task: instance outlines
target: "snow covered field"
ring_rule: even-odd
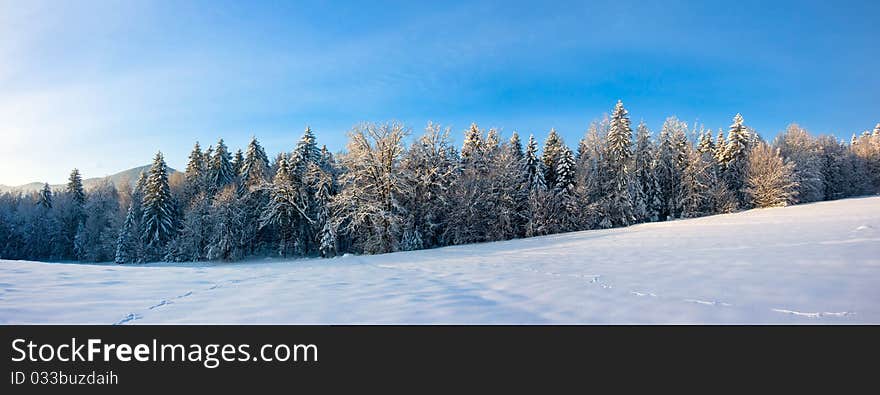
[[[108,324],[169,323],[531,323],[880,323],[880,197],[870,197],[634,226],[628,228],[570,233],[529,239],[372,256],[350,256],[327,260],[265,260],[234,264],[95,265],[0,261],[0,323],[95,323]]]

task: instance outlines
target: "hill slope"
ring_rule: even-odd
[[[350,256],[326,260],[272,260],[235,264],[160,264],[141,266],[62,264],[0,260],[0,323],[803,323],[880,323],[880,196],[764,210],[607,230],[579,232],[528,239],[372,256]]]
[[[98,177],[83,179],[83,187],[88,190],[96,186],[103,180],[108,179],[118,189],[127,183],[130,186],[134,186],[140,174],[149,170],[151,165],[146,165],[125,170],[105,177]],[[15,186],[0,185],[0,193],[18,191],[26,193],[38,191],[43,187],[44,183],[38,182],[31,183]],[[65,186],[64,184],[49,185],[54,191],[63,190]],[[168,175],[174,174],[176,170],[168,167]]]

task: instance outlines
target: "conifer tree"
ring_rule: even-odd
[[[263,148],[254,136],[248,145],[243,165],[241,171],[242,180],[244,185],[250,188],[254,188],[267,181],[270,175],[269,160]]]
[[[244,158],[243,153],[241,149],[237,149],[231,160],[232,171],[234,178],[238,178],[241,174],[244,162]]]
[[[117,214],[119,210],[119,202],[117,190],[113,184],[106,180],[89,192],[84,209],[87,214],[84,221],[79,227],[75,238],[74,251],[76,258],[81,261],[101,262],[111,260],[115,255],[118,230]]]
[[[214,150],[213,155],[210,159],[209,168],[209,176],[210,186],[212,190],[216,191],[221,189],[233,181],[235,177],[233,166],[231,162],[231,156],[222,138],[218,140],[217,146]]]
[[[742,115],[736,114],[728,132],[725,149],[720,162],[724,170],[725,178],[730,190],[736,197],[740,208],[747,208],[750,200],[745,189],[748,176],[748,156],[752,142],[755,138],[744,125]]]
[[[626,226],[634,222],[633,205],[630,191],[632,148],[632,132],[628,115],[621,101],[617,102],[611,117],[607,141],[607,150],[604,167],[607,172],[607,177],[604,187],[605,199],[603,214],[607,217],[603,221],[605,226]]]
[[[575,179],[575,172],[576,164],[571,150],[567,146],[563,145],[560,151],[556,172],[556,179],[553,191],[553,204],[555,205],[552,219],[551,220],[553,233],[576,230],[577,228],[577,213]]]
[[[71,173],[66,187],[66,191],[71,197],[75,204],[81,206],[85,204],[86,195],[85,194],[82,182],[82,178],[78,169],[73,169]]]
[[[450,139],[450,128],[443,129],[437,124],[429,123],[423,135],[413,143],[401,161],[401,172],[405,179],[405,196],[401,203],[407,214],[402,239],[402,249],[407,250],[436,247],[447,244],[447,231],[451,222],[453,206],[453,196],[450,189],[455,182],[459,170],[457,160],[449,154],[453,149]]]
[[[659,184],[655,170],[655,156],[653,144],[650,139],[650,133],[646,124],[642,121],[637,128],[636,144],[634,154],[634,172],[635,174],[633,200],[634,200],[634,214],[637,221],[647,221],[652,222],[659,220],[659,211],[661,203],[660,197]]]
[[[200,195],[204,198],[204,194],[201,193],[206,190],[207,182],[207,166],[205,154],[202,153],[200,145],[196,142],[190,154],[184,176],[183,204],[188,205],[192,203],[195,196]]]
[[[51,209],[53,205],[53,197],[51,189],[48,183],[44,183],[43,187],[39,192],[37,204],[46,209]]]
[[[476,167],[480,167],[484,166],[483,160],[484,146],[482,132],[475,123],[472,123],[469,129],[466,131],[464,140],[461,151],[461,162],[464,164],[472,165]]]
[[[526,174],[526,183],[528,190],[528,218],[526,226],[526,237],[546,234],[549,232],[550,224],[550,213],[546,203],[550,196],[546,181],[544,177],[545,173],[543,162],[537,157],[537,142],[533,135],[530,135],[525,154],[524,165],[524,171]]]
[[[142,205],[143,213],[143,239],[150,251],[150,259],[156,259],[164,255],[165,244],[175,236],[177,232],[176,208],[172,198],[168,181],[167,167],[162,153],[158,152],[155,157],[146,180]]]
[[[119,264],[143,262],[142,219],[143,215],[142,204],[144,193],[146,186],[146,176],[147,172],[141,172],[133,190],[131,194],[130,204],[123,224],[120,229],[116,247],[115,263]]]
[[[286,155],[283,153],[278,157],[277,170],[272,182],[269,201],[260,218],[260,227],[265,228],[271,226],[278,230],[278,245],[276,251],[279,256],[287,256],[294,251],[294,239],[293,224],[297,217],[304,213],[305,205],[300,196],[291,183],[290,170]]]
[[[701,130],[699,136],[697,151],[699,154],[710,153],[715,153],[715,145],[712,139],[711,131]]]
[[[556,183],[557,177],[556,171],[558,167],[564,144],[555,129],[551,129],[546,140],[545,141],[541,157],[544,168],[544,178],[551,187]]]

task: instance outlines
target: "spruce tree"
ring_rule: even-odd
[[[231,160],[232,171],[234,175],[234,178],[238,178],[241,174],[244,162],[244,158],[243,153],[241,149],[237,149]]]
[[[740,114],[736,114],[728,132],[728,135],[721,162],[729,189],[736,197],[740,208],[748,208],[750,199],[745,189],[748,176],[748,156],[752,142],[754,138],[747,128],[743,125],[743,118]]]
[[[708,153],[715,153],[715,145],[712,139],[711,131],[701,130],[699,136],[697,152],[701,154]]]
[[[607,149],[605,161],[606,179],[604,190],[605,194],[603,207],[606,218],[603,226],[626,226],[634,222],[633,205],[630,191],[632,148],[632,132],[628,115],[621,101],[618,101],[612,114],[607,139]]]
[[[280,256],[288,256],[295,251],[295,235],[293,231],[293,226],[297,218],[303,214],[306,208],[298,191],[293,186],[291,182],[290,169],[286,156],[283,152],[279,157],[277,165],[277,170],[271,185],[269,200],[260,217],[260,228],[272,227],[278,231],[278,244],[275,252]]]
[[[564,143],[557,133],[554,127],[552,128],[549,133],[544,145],[541,158],[544,168],[544,178],[551,187],[557,179],[556,172],[562,152]]]
[[[218,142],[209,163],[209,179],[211,189],[215,191],[219,190],[233,181],[235,177],[234,170],[231,161],[231,156],[222,138]]]
[[[661,203],[658,179],[655,170],[655,150],[650,139],[650,133],[646,124],[642,121],[637,128],[636,146],[634,152],[634,171],[635,175],[633,188],[634,214],[637,221],[646,221],[653,222],[659,220],[659,212]]]
[[[407,250],[436,247],[447,244],[447,238],[452,233],[448,231],[453,217],[454,203],[451,188],[455,184],[459,169],[458,160],[448,153],[455,150],[449,138],[451,132],[449,128],[443,129],[437,124],[429,123],[423,135],[413,143],[402,159],[400,168],[405,181],[405,196],[400,203],[408,215],[403,232],[402,249]]]
[[[537,142],[533,135],[530,134],[526,149],[524,167],[527,174],[527,185],[530,190],[534,190],[538,189],[542,190],[546,189],[546,184],[544,176],[544,171],[542,162],[537,158]]]
[[[165,254],[163,250],[166,243],[177,234],[177,223],[176,210],[169,187],[167,169],[162,153],[158,152],[149,171],[145,186],[142,206],[143,212],[142,224],[143,228],[143,239],[150,251],[150,258],[157,259]]]
[[[241,171],[242,180],[244,185],[250,188],[256,187],[267,181],[270,175],[269,162],[268,158],[263,148],[254,136],[248,145],[243,165]]]
[[[484,158],[484,144],[482,134],[482,132],[475,123],[472,123],[469,129],[465,132],[465,136],[461,151],[461,162],[464,164],[472,164],[478,167],[482,167]]]
[[[548,234],[549,229],[550,214],[547,202],[549,197],[549,193],[546,181],[544,177],[545,173],[543,162],[537,157],[537,142],[533,135],[530,135],[525,154],[524,165],[524,171],[526,174],[526,183],[528,190],[528,213],[525,233],[527,237],[538,235]]]
[[[575,181],[575,171],[576,165],[573,154],[567,146],[563,145],[560,151],[557,167],[555,172],[556,176],[555,185],[553,191],[553,198],[554,209],[551,232],[555,233],[576,230],[577,224],[577,215]]]
[[[66,187],[66,191],[71,197],[75,204],[81,206],[85,204],[86,197],[83,186],[82,182],[82,178],[78,169],[74,168],[71,173]]]
[[[205,154],[202,153],[200,145],[196,142],[190,154],[184,176],[183,204],[187,205],[192,204],[194,197],[201,194],[205,191],[207,180],[206,172],[207,167]]]
[[[46,209],[51,209],[53,205],[53,197],[51,189],[48,183],[44,183],[43,187],[39,192],[37,204],[42,207]]]
[[[115,263],[119,264],[143,262],[143,245],[142,238],[143,232],[141,224],[143,216],[142,203],[147,180],[146,176],[147,172],[141,172],[133,190],[131,194],[131,201],[123,224],[120,229],[117,239],[115,259]]]

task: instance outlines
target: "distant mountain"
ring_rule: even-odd
[[[105,177],[99,177],[84,179],[83,184],[86,190],[93,188],[106,179],[113,183],[118,190],[127,183],[130,186],[134,186],[140,174],[149,170],[150,165],[146,165],[125,170]],[[15,186],[0,185],[0,193],[19,191],[26,193],[38,191],[43,187],[44,183],[38,182],[31,183]],[[53,190],[62,190],[66,184],[50,185]],[[169,175],[176,173],[176,170],[169,167],[168,172]]]

